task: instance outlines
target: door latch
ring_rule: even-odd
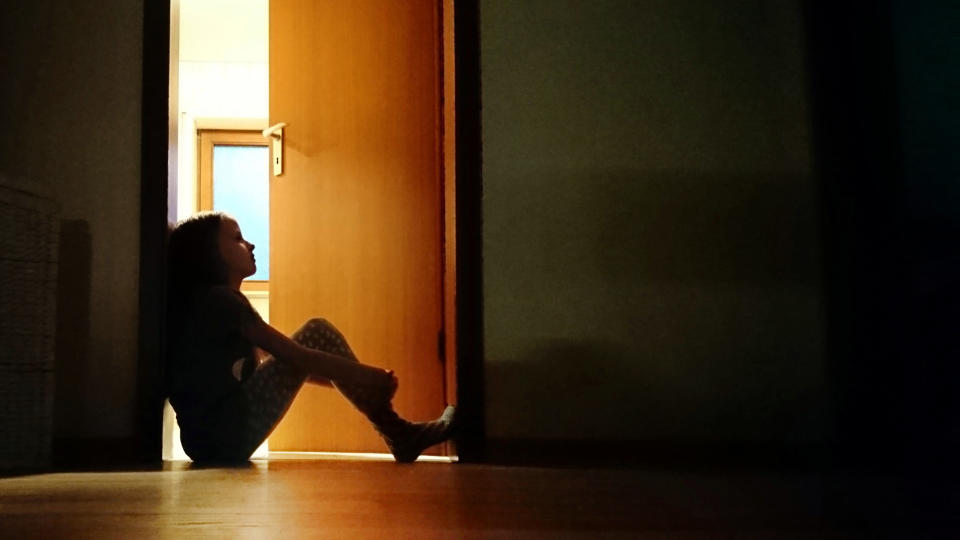
[[[272,139],[272,148],[273,176],[281,176],[283,172],[283,150],[284,128],[288,125],[282,122],[266,128],[262,132],[263,136]]]

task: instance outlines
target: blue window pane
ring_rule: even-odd
[[[223,211],[233,216],[239,224],[244,237],[256,246],[257,272],[248,280],[269,280],[269,151],[267,146],[249,146],[215,145],[213,149],[213,209]]]

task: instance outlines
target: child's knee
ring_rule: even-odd
[[[312,346],[318,337],[322,335],[324,331],[324,319],[314,318],[308,320],[290,336],[294,341],[303,345]]]
[[[325,330],[331,328],[332,326],[330,322],[323,318],[314,317],[308,320],[303,325],[300,330],[303,331],[310,331]]]
[[[298,329],[292,337],[296,341],[306,345],[315,346],[332,340],[334,342],[342,340],[340,332],[327,320],[323,318],[311,318]]]

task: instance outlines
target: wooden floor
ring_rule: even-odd
[[[698,472],[569,468],[557,469],[438,463],[395,464],[391,462],[274,460],[254,462],[238,468],[200,468],[181,463],[169,463],[152,471],[66,472],[0,478],[0,538],[173,538],[196,537],[251,538],[599,538],[901,538],[951,537],[947,524],[914,524],[898,519],[893,486],[882,476],[852,482],[815,475],[753,472]]]

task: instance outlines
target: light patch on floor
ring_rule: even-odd
[[[339,452],[302,452],[280,451],[269,451],[266,459],[273,460],[348,460],[371,461],[394,461],[394,457],[388,453],[361,453]],[[416,461],[418,462],[456,463],[459,459],[455,456],[441,456],[421,455]],[[258,459],[255,455],[254,459]]]

